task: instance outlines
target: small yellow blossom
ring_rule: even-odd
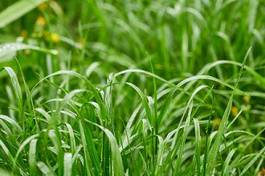
[[[159,64],[155,64],[155,68],[159,69],[163,69],[163,65]]]
[[[40,11],[44,11],[48,8],[48,4],[47,3],[43,3],[39,5],[38,8]]]
[[[26,38],[28,36],[28,32],[24,30],[22,30],[20,34],[20,35],[22,38]]]
[[[231,110],[233,116],[236,117],[238,113],[238,108],[235,106],[233,106]]]
[[[212,121],[212,125],[214,129],[218,129],[219,126],[221,122],[221,119],[220,118],[216,118]]]
[[[30,55],[31,53],[32,52],[28,49],[24,50],[24,52],[25,55]]]
[[[243,99],[245,103],[245,104],[249,104],[250,103],[250,99],[251,97],[247,95],[246,94],[243,98]]]
[[[84,38],[80,38],[78,41],[78,45],[80,48],[84,48],[86,43],[86,40]]]
[[[42,38],[43,36],[43,32],[41,31],[37,31],[32,33],[32,37],[37,38]]]
[[[39,16],[36,21],[36,23],[37,25],[42,27],[45,26],[46,22],[45,18],[43,16]]]
[[[60,36],[59,35],[55,33],[51,33],[50,36],[50,40],[55,43],[58,43],[60,40]]]
[[[259,172],[257,176],[265,176],[265,168],[262,168]]]
[[[49,40],[50,34],[49,32],[44,30],[43,33],[43,38],[44,36],[46,40]]]

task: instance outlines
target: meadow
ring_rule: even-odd
[[[265,176],[265,0],[118,0],[1,0],[0,5],[0,176],[20,175],[97,176],[164,176]]]

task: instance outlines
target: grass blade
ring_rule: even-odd
[[[3,61],[5,61],[5,59],[10,57],[11,55],[12,57],[16,55],[16,52],[23,50],[33,50],[43,52],[48,54],[57,55],[58,53],[58,51],[56,50],[51,49],[51,50],[39,47],[39,46],[30,45],[22,43],[7,43],[0,45],[0,62]]]
[[[30,11],[36,7],[40,4],[48,0],[21,0],[17,2],[10,6],[6,9],[0,13],[0,28],[2,28],[9,24],[10,23],[16,20]]]
[[[37,174],[36,171],[37,162],[36,161],[36,153],[37,139],[33,139],[32,141],[31,139],[29,150],[29,161],[30,171],[31,175],[35,175]]]
[[[72,174],[72,154],[70,153],[65,153],[64,156],[64,176],[71,176]]]
[[[122,159],[121,154],[119,148],[119,147],[115,138],[110,130],[92,122],[88,121],[90,123],[96,126],[102,130],[104,132],[108,139],[111,147],[111,157],[112,161],[113,175],[118,176],[122,176],[124,175],[124,171]]]

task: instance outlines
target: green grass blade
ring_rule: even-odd
[[[111,156],[113,172],[113,175],[118,176],[123,176],[124,174],[124,169],[121,154],[116,140],[111,131],[106,128],[103,127],[99,125],[89,121],[88,122],[96,126],[102,130],[104,132],[108,139],[111,147]]]
[[[212,172],[215,166],[216,162],[216,158],[219,151],[219,146],[220,146],[222,142],[222,138],[225,131],[225,130],[229,115],[230,115],[232,104],[233,96],[231,96],[227,104],[227,106],[223,115],[220,126],[219,127],[217,135],[215,140],[209,152],[209,156],[207,162],[208,162],[207,171],[206,170],[207,175],[211,175]]]
[[[131,83],[125,83],[134,89],[141,98],[143,106],[144,106],[147,118],[151,124],[154,124],[154,120],[152,118],[152,112],[150,107],[148,103],[148,99],[146,95],[144,95],[144,94],[138,87]]]
[[[244,168],[242,172],[240,172],[240,176],[244,175],[255,162],[263,155],[264,155],[265,151],[265,146],[264,148],[260,150],[260,152],[256,154],[254,158],[249,162],[248,163]]]

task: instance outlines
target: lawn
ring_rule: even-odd
[[[265,0],[257,0],[104,0],[1,0],[0,7],[0,176],[20,175],[107,176],[220,176],[265,176]]]

